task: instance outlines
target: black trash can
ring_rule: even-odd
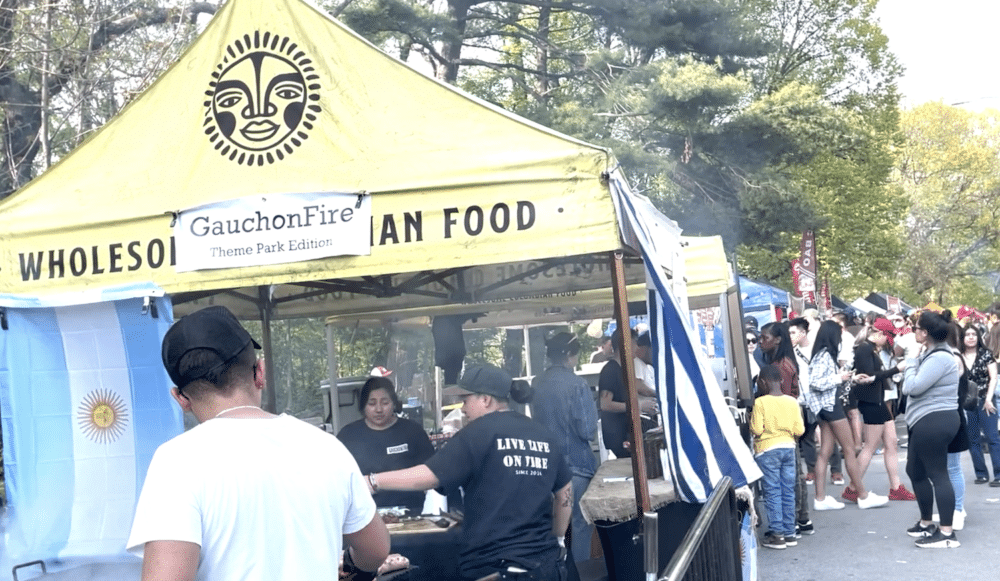
[[[642,522],[641,518],[625,522],[596,521],[595,523],[604,554],[608,572],[608,581],[645,581],[644,562],[644,544],[641,536]],[[659,522],[658,527],[658,573],[665,568],[697,517],[703,505],[681,502],[673,502],[657,510]]]

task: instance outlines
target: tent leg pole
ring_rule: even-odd
[[[338,434],[340,430],[339,403],[339,389],[337,383],[339,370],[337,352],[333,326],[328,322],[325,327],[328,361],[328,377],[330,388],[329,392],[331,415],[330,423],[334,434]]]
[[[258,304],[262,326],[262,345],[265,361],[265,376],[266,388],[264,396],[264,410],[276,414],[276,387],[274,376],[274,364],[271,329],[272,313],[272,303],[268,286],[259,286],[258,290],[259,302]]]
[[[633,352],[632,335],[624,330],[630,329],[629,322],[628,305],[622,252],[613,252],[610,256],[610,264],[613,280],[614,311],[617,325],[621,332],[621,344],[614,347],[619,349],[623,377],[626,388],[626,413],[630,423],[629,437],[635,493],[639,515],[650,511],[651,506],[648,488],[645,453],[641,429]]]

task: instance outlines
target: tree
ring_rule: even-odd
[[[985,304],[993,300],[987,277],[996,271],[996,265],[1000,259],[1000,112],[993,110],[976,113],[935,102],[903,112],[902,125],[906,140],[899,164],[898,181],[912,202],[912,210],[907,218],[907,253],[900,274],[921,298],[944,304],[962,303]]]
[[[4,119],[0,131],[0,165],[0,200],[26,183],[42,168],[77,145],[88,132],[109,120],[130,97],[145,88],[191,40],[198,15],[215,13],[216,5],[205,2],[193,2],[179,8],[118,2],[94,3],[85,0],[67,0],[64,4],[47,3],[36,0],[0,0],[0,110]],[[39,160],[39,152],[50,153]]]

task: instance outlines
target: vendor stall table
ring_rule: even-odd
[[[581,512],[588,521],[596,525],[606,562],[609,581],[640,581],[644,579],[643,562],[643,541],[641,536],[634,540],[642,531],[642,520],[637,507],[631,461],[626,458],[606,461],[599,467],[588,488],[581,499]],[[659,514],[658,554],[659,568],[662,572],[697,516],[702,505],[682,502],[677,499],[672,482],[661,477],[648,480],[651,509]],[[646,461],[658,461],[657,457]]]

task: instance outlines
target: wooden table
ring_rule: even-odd
[[[581,511],[587,522],[592,524],[598,521],[617,522],[625,522],[639,517],[634,486],[631,459],[624,458],[607,461],[601,464],[580,501]],[[648,480],[651,509],[655,511],[677,500],[672,481],[662,478]],[[647,458],[647,462],[659,460]]]

